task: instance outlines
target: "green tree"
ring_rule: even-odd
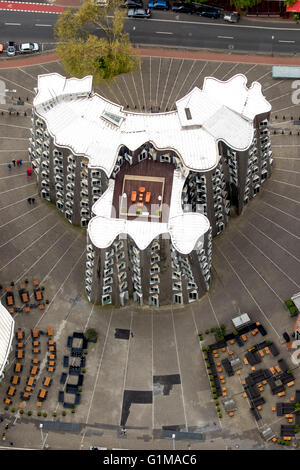
[[[256,5],[260,4],[262,0],[230,0],[230,4],[234,6],[237,10],[241,9],[242,10],[246,10],[250,7],[256,6]]]
[[[138,67],[140,63],[140,59],[136,54],[133,47],[130,42],[128,34],[123,32],[126,9],[120,9],[121,0],[109,0],[107,6],[102,7],[98,7],[93,0],[85,0],[81,7],[75,11],[68,9],[59,18],[55,26],[55,35],[58,41],[56,49],[58,55],[66,72],[72,76],[81,78],[87,75],[93,75],[94,83],[99,83],[103,80],[110,80],[120,74],[130,72]],[[93,32],[96,28],[100,30],[101,36],[100,38]]]
[[[284,2],[284,6],[288,6],[291,7],[295,5],[293,4],[295,4],[297,0],[285,0]]]

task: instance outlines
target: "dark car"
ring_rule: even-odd
[[[151,16],[151,12],[150,9],[139,8],[135,8],[133,9],[129,9],[128,12],[128,17],[131,18],[148,18]]]
[[[282,336],[283,336],[283,337],[287,343],[290,342],[290,337],[288,333],[286,332],[284,332]]]
[[[165,0],[151,0],[148,4],[148,8],[153,9],[165,10],[169,10],[170,4],[169,6],[169,2]]]
[[[192,14],[196,12],[196,9],[194,5],[193,4],[185,3],[173,3],[172,10],[172,11],[180,13],[188,13]]]
[[[196,11],[196,15],[197,14],[201,16],[215,19],[220,18],[221,14],[221,12],[219,9],[211,7],[200,6]]]

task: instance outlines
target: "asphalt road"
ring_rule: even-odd
[[[165,46],[199,48],[222,50],[233,50],[237,51],[276,54],[295,54],[300,52],[300,44],[299,25],[286,23],[264,22],[244,19],[238,24],[230,25],[221,20],[214,20],[188,15],[178,15],[173,12],[166,12],[152,11],[152,19],[125,19],[125,29],[130,35],[131,41],[137,45],[161,45]],[[54,42],[53,27],[58,17],[52,14],[45,14],[1,11],[0,32],[1,30],[0,40],[4,43],[11,40],[18,42],[33,41],[50,44]]]

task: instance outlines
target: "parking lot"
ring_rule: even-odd
[[[6,94],[0,107],[0,282],[4,288],[14,281],[14,291],[28,277],[30,287],[35,278],[45,287],[46,304],[44,310],[34,309],[14,315],[16,326],[24,329],[26,342],[24,366],[13,404],[17,411],[5,410],[2,402],[1,416],[16,424],[7,432],[7,439],[13,441],[15,447],[40,448],[42,439],[38,423],[43,422],[47,446],[59,449],[88,449],[91,444],[106,447],[140,449],[173,448],[167,430],[176,431],[176,448],[267,448],[274,445],[261,440],[257,424],[250,413],[240,382],[249,369],[243,367],[240,376],[228,378],[227,383],[237,402],[237,410],[232,418],[223,412],[223,418],[218,418],[211,392],[202,347],[213,342],[213,334],[203,335],[203,342],[199,342],[198,333],[224,323],[228,331],[232,330],[231,318],[241,312],[247,312],[253,321],[261,321],[268,333],[268,339],[275,342],[283,358],[289,363],[289,354],[283,344],[282,332],[291,332],[294,324],[282,302],[300,290],[299,257],[300,250],[299,187],[300,160],[299,155],[300,139],[293,121],[300,118],[300,106],[291,102],[292,90],[290,80],[272,80],[271,66],[148,57],[142,60],[142,69],[97,88],[102,95],[128,109],[167,111],[174,108],[174,103],[195,86],[202,87],[204,76],[214,76],[224,81],[240,71],[248,77],[248,84],[257,79],[262,85],[264,94],[273,106],[271,126],[277,130],[272,136],[274,170],[271,179],[263,184],[262,192],[251,201],[240,218],[233,215],[225,232],[213,241],[213,280],[210,292],[198,302],[181,308],[166,307],[158,310],[132,305],[119,309],[90,305],[84,293],[85,245],[86,231],[70,225],[52,205],[39,198],[34,177],[26,178],[26,170],[29,166],[27,149],[31,123],[30,112],[37,75],[52,72],[65,73],[58,62],[12,69],[0,69],[0,79],[4,89],[17,90]],[[31,328],[47,331],[49,326],[53,326],[57,352],[57,365],[49,391],[40,411],[48,416],[37,416],[36,395],[26,402],[22,417],[17,413],[21,392],[31,365]],[[69,354],[68,336],[94,327],[99,334],[97,343],[89,343],[80,403],[73,414],[70,408],[62,417],[63,406],[58,402],[58,392],[63,389],[60,379],[63,368],[63,356]],[[276,435],[285,418],[277,418],[271,410],[273,399],[266,389],[261,424],[271,424]],[[47,337],[41,335],[40,371],[34,393],[38,393],[46,373]],[[1,400],[5,398],[15,359],[15,342],[5,378],[0,385]],[[300,388],[299,371],[297,367],[293,372],[296,382],[284,399],[288,401],[295,389]],[[127,339],[115,338],[115,328],[129,330],[134,334]],[[23,158],[23,166],[8,168],[8,163]],[[271,367],[271,358],[265,356],[263,366]],[[126,435],[121,437],[121,424],[125,419]],[[249,337],[245,350],[258,339]],[[28,204],[27,197],[35,197],[35,205]],[[24,102],[23,106],[15,104],[19,97]]]

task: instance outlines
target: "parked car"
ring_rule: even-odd
[[[196,12],[196,9],[194,5],[193,4],[185,3],[173,3],[172,10],[172,11],[180,13],[188,13],[192,14]]]
[[[23,43],[19,45],[19,49],[20,53],[28,53],[35,52],[39,51],[39,47],[37,43]]]
[[[290,337],[288,333],[286,332],[284,332],[282,336],[283,336],[283,337],[287,343],[290,342]]]
[[[16,54],[16,50],[15,43],[12,41],[10,41],[7,48],[7,55],[10,56],[14,56]]]
[[[216,19],[220,17],[221,16],[221,12],[219,9],[211,7],[199,6],[195,13],[201,16]]]
[[[240,19],[240,14],[236,12],[227,12],[229,13],[225,13],[223,17],[224,21],[230,22],[233,23],[237,23]]]
[[[123,4],[120,6],[128,8],[143,8],[143,4],[142,0],[125,0]]]
[[[170,6],[168,1],[164,0],[153,0],[148,3],[148,8],[153,9],[165,10],[169,10]]]
[[[150,9],[138,8],[133,8],[128,10],[128,17],[131,18],[149,18],[151,15],[151,11]]]

